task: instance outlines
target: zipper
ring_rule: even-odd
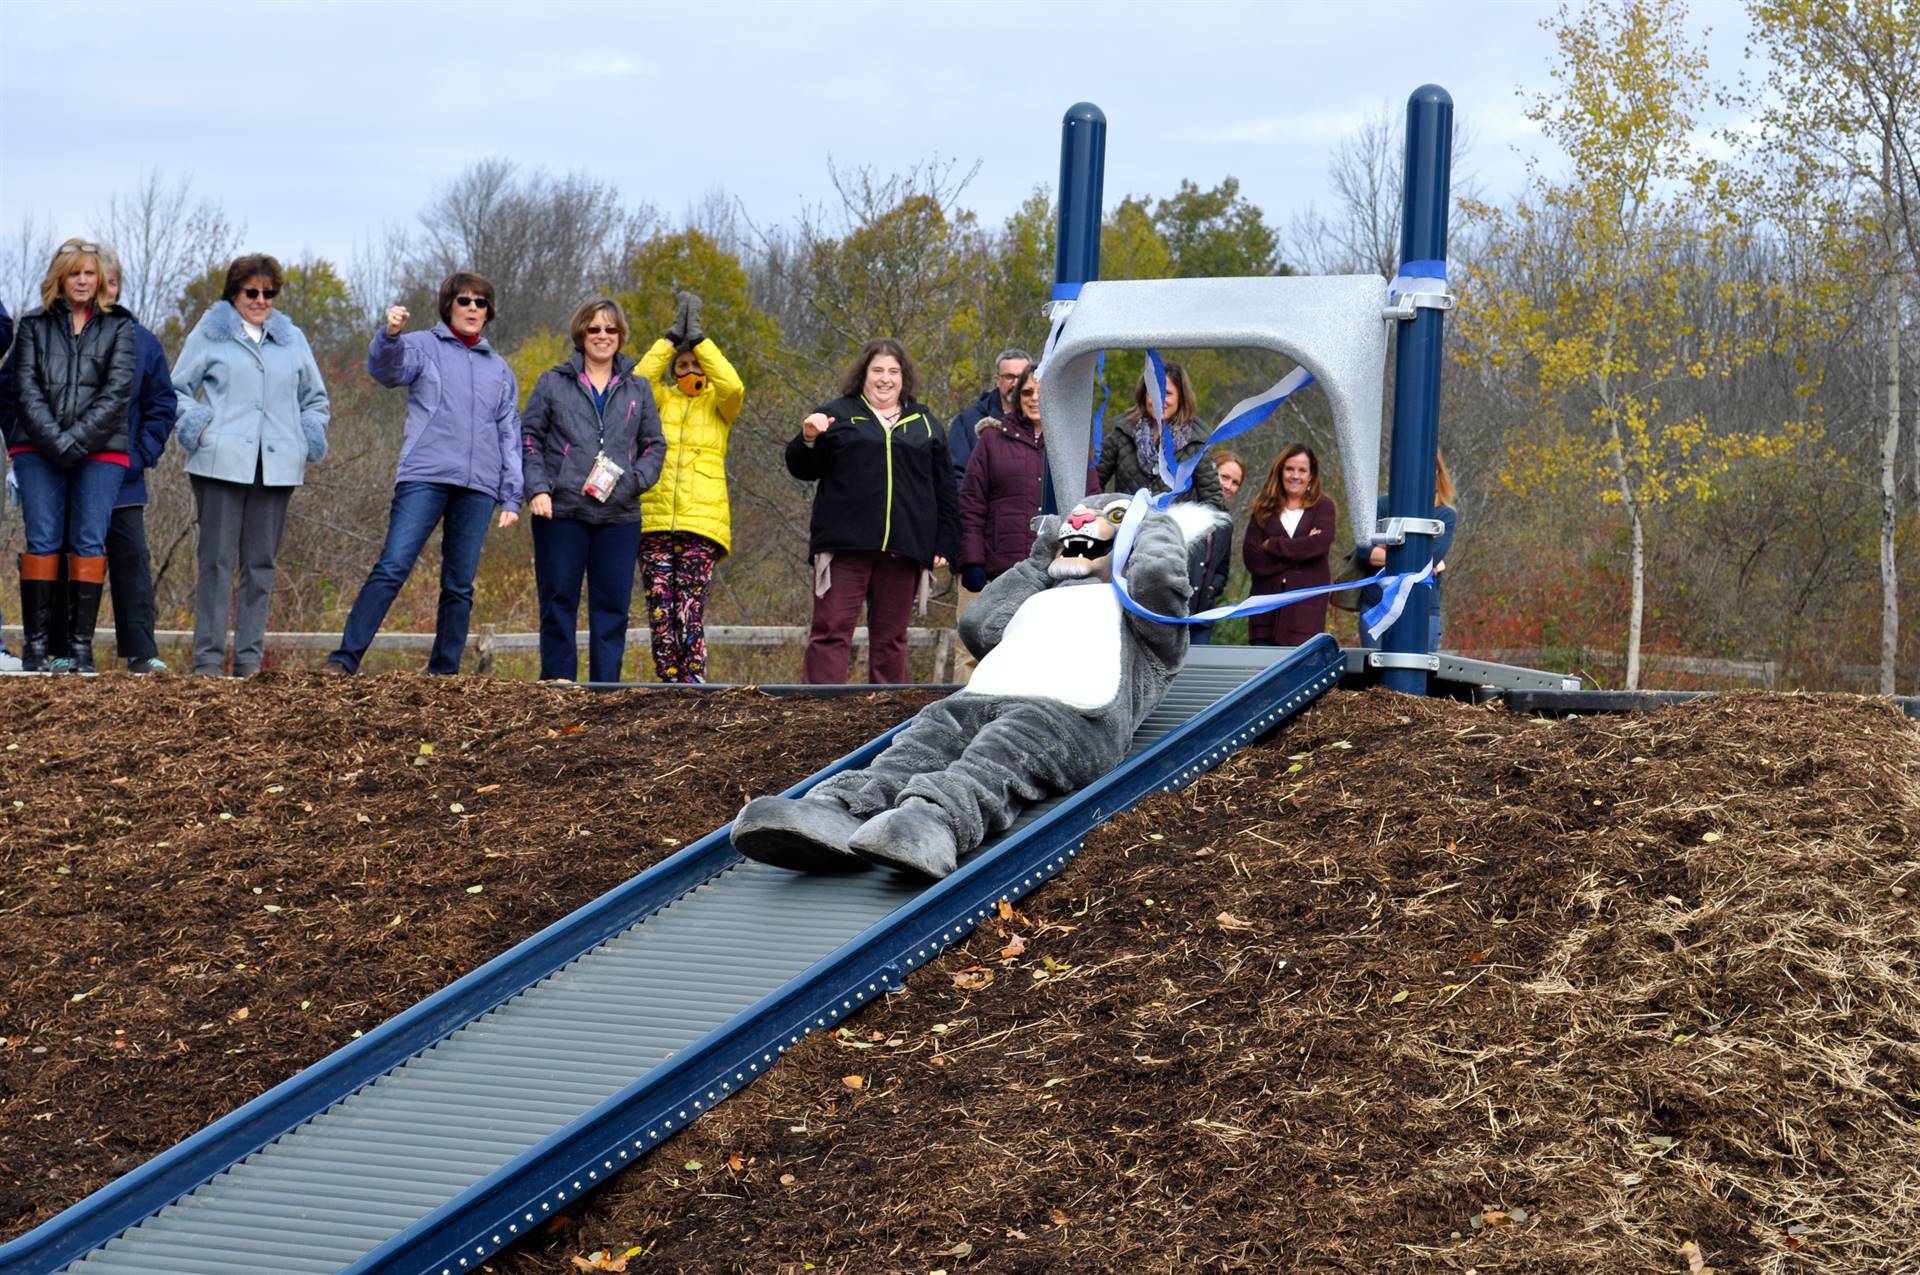
[[[894,467],[893,444],[894,432],[905,423],[904,404],[901,409],[901,414],[891,427],[881,420],[879,412],[862,398],[862,402],[873,415],[875,423],[882,429],[885,453],[885,494],[882,537],[880,552],[889,552],[891,529],[891,511],[894,498]]]

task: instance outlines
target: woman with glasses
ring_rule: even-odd
[[[22,317],[12,358],[17,411],[8,450],[18,482],[25,529],[25,551],[19,559],[24,635],[22,665],[27,670],[94,672],[92,642],[106,570],[106,539],[116,499],[129,462],[128,416],[139,368],[132,316],[102,296],[103,250],[97,245],[71,239],[59,247],[40,286],[41,307]],[[66,655],[52,655],[54,630],[66,631]],[[63,590],[59,581],[63,553],[68,582]]]
[[[522,484],[517,380],[505,360],[487,342],[482,332],[494,316],[494,288],[483,276],[462,272],[449,276],[439,288],[439,323],[427,331],[402,334],[410,315],[405,306],[393,305],[370,343],[366,367],[378,384],[408,388],[408,408],[385,546],[350,611],[340,646],[321,668],[332,675],[355,673],[435,526],[441,527],[441,583],[434,644],[426,667],[429,674],[459,673],[474,597],[474,582],[488,525],[498,504],[500,528],[518,521]]]
[[[1010,398],[1013,406],[1001,418],[985,417],[976,425],[977,443],[971,453],[959,497],[962,549],[961,581],[965,588],[978,594],[986,584],[1028,557],[1036,536],[1031,522],[1041,509],[1046,464],[1040,406],[1040,383],[1031,365],[1019,372]],[[1098,491],[1097,479],[1090,468],[1084,494],[1091,495]]]
[[[233,675],[247,678],[260,670],[276,558],[291,494],[303,482],[306,464],[324,459],[331,404],[306,337],[273,304],[285,278],[278,260],[262,253],[236,258],[227,273],[222,297],[198,320],[176,362],[172,379],[179,402],[178,435],[195,497],[199,529],[193,673],[218,677],[224,670],[229,614],[233,621]],[[238,605],[232,606],[237,574]]]
[[[576,636],[583,575],[586,583],[589,621],[589,677],[594,682],[620,682],[641,528],[640,494],[658,481],[667,449],[651,386],[620,348],[629,330],[622,309],[612,299],[601,297],[580,305],[569,323],[575,354],[539,377],[523,415],[523,480],[534,545],[542,680],[574,680],[578,670]]]

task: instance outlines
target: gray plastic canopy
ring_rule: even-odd
[[[1085,283],[1045,364],[1041,393],[1049,464],[1056,493],[1083,491],[1091,438],[1096,354],[1109,349],[1260,348],[1294,359],[1314,376],[1330,403],[1343,468],[1345,512],[1357,544],[1371,542],[1376,514],[1387,342],[1386,281],[1378,275],[1098,281]],[[1132,386],[1114,392],[1115,403],[1131,403]]]

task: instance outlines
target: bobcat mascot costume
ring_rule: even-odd
[[[886,864],[938,878],[953,872],[959,857],[1012,824],[1024,806],[1082,787],[1123,760],[1135,731],[1163,696],[1188,651],[1187,627],[1150,621],[1125,611],[1111,582],[1113,544],[1132,497],[1102,493],[1088,497],[1065,517],[1043,517],[1030,557],[992,581],[960,620],[959,634],[980,661],[968,687],[923,709],[868,767],[831,776],[799,798],[759,797],[747,803],[733,825],[732,842],[743,856],[798,871],[832,872]],[[1189,613],[1188,548],[1222,518],[1207,506],[1186,504],[1148,512],[1141,521],[1124,569],[1128,590],[1141,606],[1165,616]]]

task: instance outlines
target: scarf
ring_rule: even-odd
[[[1161,454],[1161,442],[1159,430],[1150,416],[1143,415],[1134,422],[1134,437],[1139,463],[1148,476],[1157,475]],[[1176,422],[1169,425],[1172,435],[1176,457],[1192,440],[1191,422]]]

